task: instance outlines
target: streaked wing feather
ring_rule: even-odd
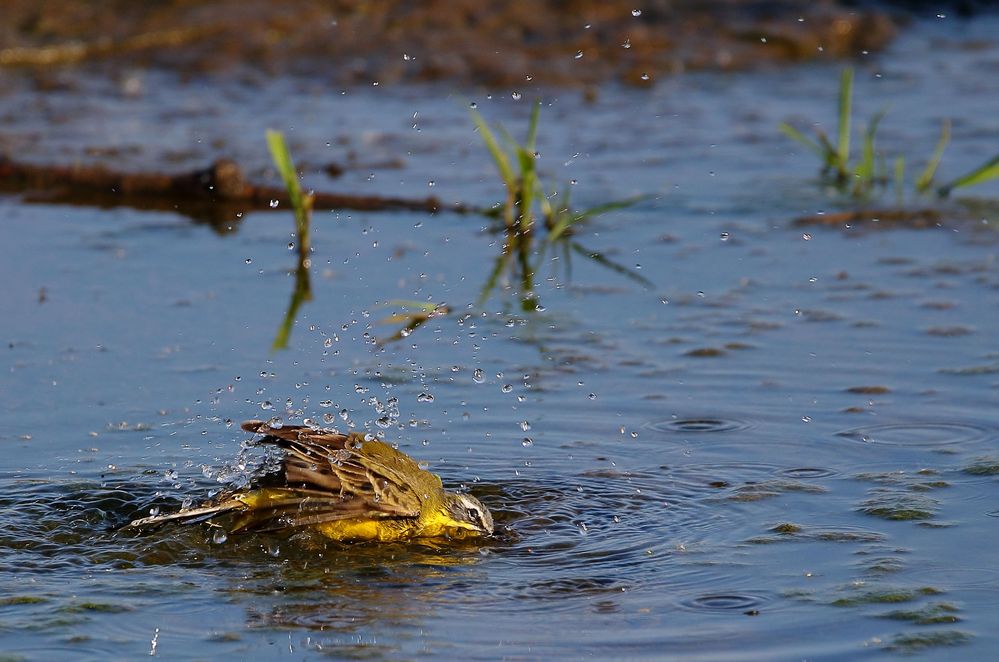
[[[290,487],[300,485],[335,492],[341,496],[353,496],[363,504],[367,514],[383,513],[396,516],[415,517],[420,514],[421,498],[409,484],[405,475],[377,457],[363,451],[365,444],[381,444],[377,441],[365,442],[355,434],[345,435],[331,431],[315,430],[302,426],[271,427],[259,421],[246,421],[242,426],[244,430],[265,435],[259,443],[276,445],[288,453],[284,466],[285,478]],[[422,472],[413,462],[413,468]]]

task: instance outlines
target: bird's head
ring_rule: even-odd
[[[447,493],[444,503],[443,514],[448,521],[446,527],[459,530],[463,533],[469,532],[481,535],[491,535],[494,530],[492,515],[486,507],[474,497],[466,494]]]

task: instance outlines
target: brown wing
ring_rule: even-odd
[[[309,518],[309,523],[369,515],[415,517],[420,514],[421,498],[408,479],[407,462],[413,464],[413,469],[420,471],[414,462],[378,441],[364,442],[358,434],[344,435],[336,432],[297,426],[272,427],[260,421],[247,421],[242,424],[243,430],[265,435],[259,443],[276,445],[286,451],[283,467],[285,480],[289,488],[311,493],[300,505],[301,516]],[[316,493],[321,493],[326,503],[320,505]],[[336,503],[330,503],[331,492],[340,500]],[[338,516],[335,511],[352,513]]]

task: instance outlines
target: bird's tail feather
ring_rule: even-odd
[[[157,525],[171,521],[181,521],[188,524],[200,522],[210,519],[219,514],[235,510],[247,510],[247,505],[238,499],[232,498],[221,503],[191,508],[168,514],[151,516],[134,520],[124,528],[137,528]]]

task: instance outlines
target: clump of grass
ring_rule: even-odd
[[[520,143],[501,127],[494,131],[474,106],[470,110],[472,119],[495,165],[506,194],[505,201],[495,207],[494,215],[503,220],[500,228],[506,234],[502,249],[481,291],[479,303],[484,302],[506,274],[512,272],[522,294],[521,308],[526,311],[538,309],[539,305],[533,294],[534,276],[540,261],[550,252],[561,251],[567,275],[571,273],[571,255],[578,254],[639,283],[650,287],[651,282],[627,267],[616,263],[600,252],[588,250],[573,238],[580,225],[598,215],[628,207],[645,198],[641,196],[612,202],[581,210],[572,210],[568,185],[561,194],[557,191],[548,192],[544,186],[538,168],[539,155],[536,150],[541,102],[536,100],[531,110],[525,141]],[[534,245],[533,241],[539,221],[546,230],[542,243]]]
[[[525,141],[521,144],[503,128],[499,126],[500,139],[475,107],[470,108],[471,117],[495,165],[506,190],[506,200],[497,208],[505,229],[518,231],[526,235],[534,230],[535,220],[541,219],[547,231],[546,239],[552,242],[569,235],[575,225],[601,214],[628,207],[645,198],[641,196],[608,203],[582,210],[573,210],[570,205],[569,187],[561,195],[556,191],[548,193],[543,185],[538,169],[539,154],[536,150],[541,101],[537,100],[532,107]]]
[[[295,276],[295,286],[285,316],[272,344],[272,350],[287,348],[291,332],[298,309],[304,301],[312,299],[309,270],[311,263],[310,228],[313,196],[302,191],[296,169],[282,132],[267,129],[266,138],[273,161],[286,188],[295,219],[298,254],[298,260]]]
[[[879,110],[867,124],[862,133],[859,154],[854,154],[851,145],[852,140],[853,88],[854,74],[852,68],[846,68],[841,72],[837,106],[837,134],[834,141],[823,129],[816,129],[813,138],[791,124],[782,123],[778,126],[783,133],[815,153],[821,161],[820,182],[854,199],[863,200],[885,191],[892,184],[899,202],[904,199],[906,184],[906,158],[902,155],[894,156],[889,174],[888,157],[878,150],[876,142],[878,128],[888,109]],[[937,183],[936,175],[944,152],[950,140],[950,121],[946,120],[942,123],[940,136],[932,153],[912,185],[915,194],[934,196],[939,199],[947,198],[954,190],[971,186],[999,178],[999,155],[971,170],[942,184]]]

